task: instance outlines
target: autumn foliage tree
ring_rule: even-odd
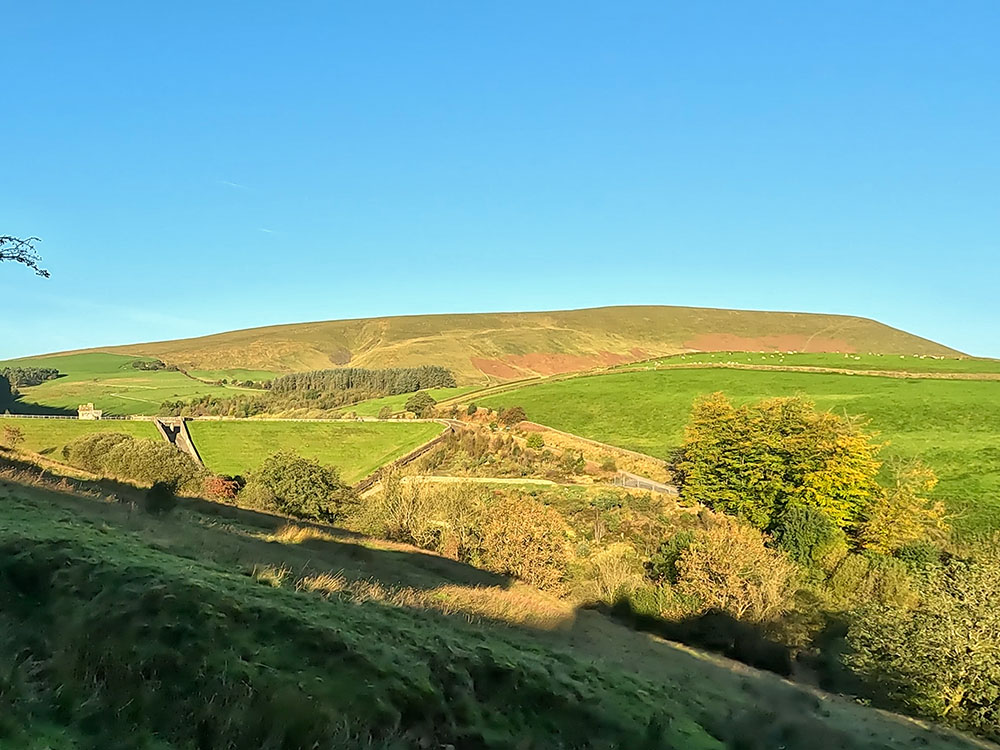
[[[879,493],[877,478],[881,464],[878,456],[880,448],[858,420],[815,409],[812,403],[800,397],[776,398],[736,407],[722,392],[698,399],[685,433],[679,465],[683,496],[722,512],[743,518],[760,529],[767,529],[790,502],[822,512],[841,528],[857,524]]]
[[[884,554],[892,554],[912,543],[924,540],[944,537],[948,529],[945,519],[945,506],[939,501],[931,501],[925,496],[937,485],[937,478],[933,471],[918,460],[892,462],[892,478],[890,486],[883,489],[868,508],[858,534],[860,544],[866,548]]]

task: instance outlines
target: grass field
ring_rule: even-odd
[[[1000,360],[981,358],[950,358],[919,355],[879,354],[790,353],[735,352],[702,352],[663,357],[632,365],[621,365],[615,369],[702,364],[700,363],[758,365],[774,367],[814,367],[859,370],[877,370],[916,373],[950,373],[993,374],[1000,373]]]
[[[0,417],[0,434],[6,426],[18,428],[23,434],[25,439],[18,447],[24,450],[42,454],[58,461],[62,460],[62,447],[78,437],[96,432],[120,432],[139,438],[145,438],[157,440],[162,439],[151,421],[110,420],[106,421],[86,421],[62,419],[21,419]]]
[[[0,367],[13,366],[49,367],[58,369],[65,376],[22,390],[23,396],[12,410],[25,413],[53,410],[75,413],[79,404],[90,403],[110,414],[122,416],[155,414],[164,400],[186,399],[205,394],[227,397],[247,390],[207,384],[186,376],[181,372],[161,370],[147,371],[134,368],[131,363],[140,357],[101,353],[87,353],[23,359],[0,362]]]
[[[953,524],[962,534],[982,529],[1000,529],[1000,381],[981,381],[909,379],[827,374],[711,369],[691,369],[617,373],[551,382],[476,400],[482,406],[522,405],[531,420],[590,438],[665,458],[678,446],[694,399],[699,395],[721,390],[741,402],[767,397],[802,394],[814,399],[818,407],[869,418],[871,427],[890,443],[885,453],[921,457],[936,471],[941,481],[935,492],[958,515]]]
[[[214,472],[231,475],[243,475],[258,467],[265,457],[279,451],[289,451],[338,467],[345,481],[353,483],[363,478],[381,466],[404,455],[441,432],[441,424],[421,422],[381,422],[375,423],[341,422],[193,421],[188,423],[189,431],[207,467]]]
[[[353,412],[359,416],[377,416],[381,409],[388,405],[395,413],[403,411],[405,403],[416,394],[406,393],[396,395],[367,400],[344,408],[344,412]],[[476,390],[475,385],[466,387],[425,389],[425,392],[437,401],[455,397]]]
[[[408,547],[359,538],[331,528],[284,526],[286,520],[202,502],[187,502],[163,519],[130,509],[142,500],[134,488],[96,483],[44,484],[0,469],[0,663],[5,665],[0,688],[0,746],[8,750],[130,747],[139,750],[180,750],[196,747],[329,747],[382,750],[423,747],[678,750],[812,750],[818,748],[901,750],[916,747],[956,750],[974,747],[971,740],[787,683],[780,678],[672,646],[499,577]],[[126,502],[108,502],[107,491]]]

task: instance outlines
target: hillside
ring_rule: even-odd
[[[289,324],[242,330],[189,339],[111,347],[91,350],[156,357],[191,371],[230,371],[238,369],[281,372],[328,368],[334,366],[384,367],[438,364],[452,369],[461,385],[577,371],[691,351],[757,351],[866,352],[944,356],[957,356],[960,352],[866,318],[835,315],[660,306],[629,306],[546,312],[422,315]]]
[[[131,486],[105,482],[47,480],[21,468],[0,466],[0,495],[8,522],[0,526],[0,653],[8,667],[0,679],[0,747],[123,747],[164,750],[200,747],[503,748],[677,748],[706,750],[784,748],[972,748],[976,741],[804,688],[625,629],[593,612],[577,611],[520,583],[403,545],[379,542],[329,527],[291,524],[278,517],[192,500],[165,517],[136,512],[142,496]]]

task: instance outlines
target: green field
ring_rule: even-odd
[[[7,418],[0,416],[0,431],[9,426],[19,429],[24,435],[24,442],[17,448],[48,456],[55,460],[62,461],[62,447],[78,437],[96,432],[120,432],[139,438],[145,438],[157,440],[162,439],[152,421],[111,420],[105,421],[83,421],[72,419],[25,419]]]
[[[738,402],[783,395],[808,395],[821,408],[869,418],[871,428],[890,444],[885,453],[921,457],[936,470],[941,481],[935,492],[957,515],[952,524],[962,533],[983,529],[1000,529],[1000,381],[911,379],[830,374],[712,369],[681,369],[618,373],[544,383],[476,400],[482,406],[522,405],[531,420],[583,436],[665,458],[679,445],[692,403],[698,395],[722,390]]]
[[[425,422],[380,422],[376,423],[342,422],[206,421],[190,421],[187,426],[207,468],[219,474],[243,475],[257,468],[265,457],[279,451],[289,451],[338,467],[345,481],[354,483],[381,466],[404,455],[441,432],[441,424]]]
[[[134,511],[143,497],[134,487],[82,482],[25,484],[24,474],[4,471],[0,462],[0,659],[5,666],[0,694],[0,745],[6,750],[113,748],[184,750],[196,747],[272,748],[335,747],[356,750],[401,750],[405,748],[618,748],[687,750],[929,748],[957,750],[978,746],[972,740],[789,683],[775,675],[744,668],[627,630],[593,611],[580,611],[508,579],[402,545],[382,543],[330,528],[282,536],[285,519],[189,500],[165,518]]]
[[[214,370],[189,370],[188,374],[197,379],[213,381],[221,380],[254,381],[264,381],[273,379],[279,374],[272,371],[237,368],[232,369]]]
[[[407,401],[415,395],[414,393],[406,393],[367,400],[350,406],[344,407],[344,411],[348,413],[353,412],[359,416],[372,417],[377,416],[381,409],[388,405],[395,412],[402,412]],[[474,386],[467,387],[426,389],[425,392],[437,401],[459,396],[478,389]]]
[[[775,367],[815,367],[858,370],[878,370],[914,373],[945,373],[1000,374],[1000,360],[983,358],[950,358],[925,355],[807,353],[730,352],[701,352],[662,357],[630,365],[622,365],[615,369],[703,364],[705,363],[755,365]]]
[[[58,369],[65,376],[22,390],[23,395],[12,411],[27,413],[50,411],[75,412],[80,404],[90,403],[110,414],[123,416],[156,414],[164,400],[188,399],[205,394],[212,394],[222,397],[249,392],[245,389],[206,384],[176,371],[147,371],[133,368],[132,361],[148,358],[102,353],[84,353],[12,360],[0,362],[0,366],[50,367]]]

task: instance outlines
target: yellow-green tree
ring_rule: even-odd
[[[696,400],[686,432],[679,466],[683,495],[720,511],[743,518],[759,528],[769,528],[776,517],[790,502],[822,511],[840,528],[855,525],[879,493],[877,477],[881,464],[878,456],[880,448],[859,420],[817,410],[811,402],[799,397],[774,398],[736,407],[722,392]]]
[[[892,481],[889,487],[882,489],[868,508],[859,529],[858,540],[865,548],[885,554],[890,554],[911,543],[925,539],[943,537],[947,532],[948,527],[945,521],[945,509],[941,501],[931,501],[924,496],[937,485],[937,478],[933,471],[918,460],[893,462],[892,471]]]

